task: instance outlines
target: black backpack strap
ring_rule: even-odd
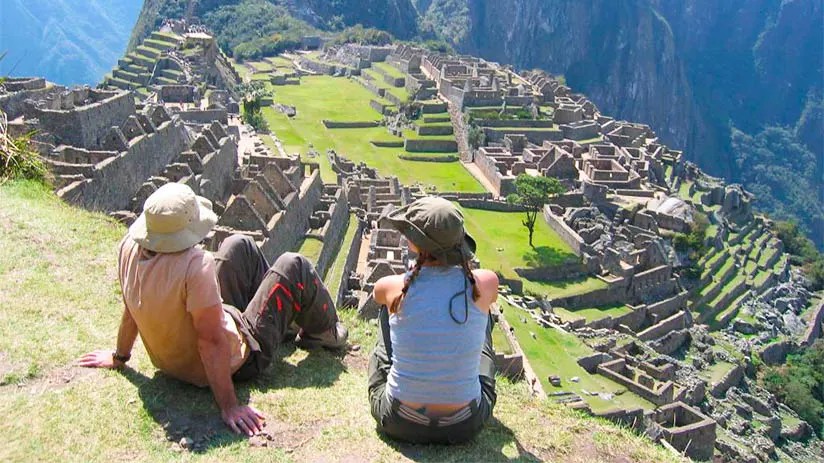
[[[389,313],[388,309],[385,305],[380,308],[379,317],[381,329],[381,333],[383,337],[384,345],[387,356],[391,363],[392,359],[392,348],[390,332],[389,317]]]

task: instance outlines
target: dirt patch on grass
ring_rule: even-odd
[[[181,445],[183,440],[188,440],[185,450],[189,450],[196,452],[202,452],[209,448],[211,443],[221,434],[231,436],[229,431],[218,414],[198,415],[194,414],[189,410],[182,410],[175,407],[164,410],[158,410],[151,412],[154,418],[161,426],[165,434],[165,438],[172,443],[172,448],[176,450],[184,450]]]
[[[0,384],[4,383],[6,377],[11,374],[16,369],[14,365],[8,357],[6,353],[0,351]]]
[[[299,424],[289,423],[281,421],[267,421],[263,432],[249,439],[249,445],[253,447],[272,447],[282,449],[287,453],[292,453],[305,445],[319,435],[324,428],[332,425],[332,422],[315,422]]]
[[[43,379],[41,386],[47,390],[52,390],[65,387],[71,383],[86,379],[95,374],[93,369],[74,366],[68,366],[59,368],[48,373]]]
[[[13,378],[14,380],[0,386],[0,390],[6,389],[20,391],[22,390],[31,394],[41,394],[45,392],[60,390],[74,383],[88,378],[96,372],[92,369],[79,367],[71,365],[54,369],[48,372],[44,375],[29,373],[24,374],[19,378]],[[3,373],[3,369],[2,360],[0,360],[0,380],[9,377],[6,375],[14,375],[14,371],[20,371],[20,368],[13,368],[7,373]]]
[[[367,351],[365,353],[362,346],[357,345],[353,346],[350,346],[349,351],[341,358],[348,371],[364,371],[368,370],[369,356],[372,353]]]

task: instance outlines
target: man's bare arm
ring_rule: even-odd
[[[252,407],[239,405],[237,399],[231,377],[230,356],[230,348],[223,325],[223,306],[219,304],[214,306],[192,311],[194,327],[198,337],[198,348],[208,381],[224,421],[235,433],[244,433],[251,436],[261,431],[264,419],[263,415]]]
[[[135,341],[138,333],[137,325],[127,308],[124,307],[120,325],[118,331],[116,350],[116,354],[127,357],[130,356]],[[97,350],[83,355],[78,361],[78,366],[93,368],[119,368],[123,366],[124,362],[114,359],[112,350]]]

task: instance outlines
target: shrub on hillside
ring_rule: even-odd
[[[824,254],[820,253],[811,240],[805,236],[799,225],[796,222],[789,221],[785,222],[776,222],[773,228],[777,236],[784,244],[785,251],[791,255],[792,263],[796,265],[801,266],[806,276],[810,282],[810,286],[812,290],[816,291],[824,289]]]
[[[15,137],[8,132],[8,118],[4,112],[0,110],[0,183],[13,179],[29,179],[44,182],[48,177],[48,170],[39,155],[32,147],[30,142],[34,132]],[[0,87],[3,87],[4,79],[0,79]],[[1,54],[0,61],[5,55]]]
[[[521,222],[528,231],[529,246],[533,247],[533,238],[535,226],[538,215],[545,205],[549,203],[553,198],[567,191],[557,178],[552,177],[534,176],[527,174],[520,174],[515,181],[516,193],[511,194],[506,198],[508,203],[517,204],[525,208],[525,219]]]
[[[480,147],[485,145],[486,141],[486,136],[484,132],[481,128],[476,125],[471,125],[468,130],[468,142],[471,148],[476,149]]]
[[[262,113],[262,99],[270,95],[261,81],[252,81],[238,87],[238,91],[242,96],[242,118],[243,122],[252,126],[256,131],[263,132],[268,132],[268,123]]]
[[[824,236],[821,232],[821,225],[824,221],[824,205],[812,199],[810,194],[820,187],[821,156],[813,152],[799,140],[794,131],[786,127],[770,126],[754,136],[732,128],[732,148],[737,168],[735,181],[743,183],[746,189],[755,194],[755,207],[780,220],[796,220],[804,232],[809,234],[819,246],[824,246]]]
[[[36,180],[42,182],[46,181],[48,175],[48,171],[38,153],[31,148],[30,144],[31,134],[24,135],[19,137],[11,137],[5,130],[5,120],[0,121],[0,183],[13,179],[25,179]],[[5,115],[2,116],[3,120]]]
[[[232,51],[233,56],[240,62],[247,60],[258,60],[265,57],[274,56],[289,50],[295,49],[301,46],[301,39],[297,37],[292,37],[284,35],[280,33],[276,33],[269,36],[242,43],[236,46]]]
[[[352,27],[347,28],[337,34],[332,43],[339,45],[350,43],[355,43],[365,45],[370,45],[381,46],[390,44],[393,39],[392,35],[384,31],[372,28],[366,28],[359,24]]]
[[[761,383],[784,403],[795,411],[799,416],[810,424],[819,436],[824,435],[824,341],[818,340],[809,348],[799,355],[790,356],[785,365],[768,368],[761,377]]]
[[[697,214],[695,220],[691,227],[690,232],[686,234],[682,233],[677,233],[673,239],[673,246],[678,251],[693,254],[689,257],[699,257],[704,254],[706,247],[706,236],[709,226],[709,222],[706,216],[702,214]]]

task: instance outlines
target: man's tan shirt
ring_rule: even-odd
[[[156,254],[143,250],[128,236],[121,242],[119,258],[119,277],[125,305],[136,323],[143,343],[153,364],[166,374],[198,386],[208,386],[207,377],[198,351],[197,334],[194,328],[191,312],[222,303],[215,268],[215,262],[211,253],[197,248],[192,248],[173,254]],[[233,319],[223,313],[223,324],[230,347],[230,365],[232,373],[241,367],[248,353],[248,348]]]

